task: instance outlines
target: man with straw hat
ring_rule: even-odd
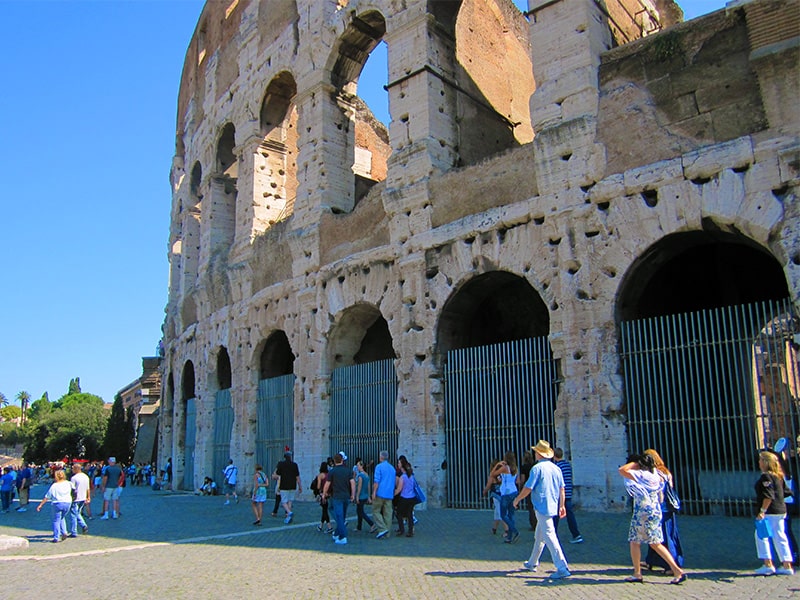
[[[555,455],[548,441],[540,440],[537,445],[532,447],[537,462],[531,470],[528,480],[513,502],[514,508],[518,506],[519,502],[530,495],[534,506],[537,523],[533,548],[529,560],[523,563],[524,568],[531,571],[536,571],[545,545],[547,546],[557,570],[550,575],[550,579],[561,579],[571,576],[567,562],[558,539],[552,517],[558,515],[561,519],[566,515],[565,502],[565,485],[562,472],[550,459]]]

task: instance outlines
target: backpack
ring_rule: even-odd
[[[314,477],[311,483],[310,488],[316,498],[320,493],[318,482],[318,476]]]

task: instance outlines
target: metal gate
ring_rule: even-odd
[[[267,475],[271,474],[278,462],[283,459],[284,450],[286,446],[293,447],[293,427],[294,419],[293,408],[295,375],[290,374],[259,381],[257,405],[256,457],[256,463],[261,465]],[[274,486],[270,486],[269,495],[274,495]]]
[[[482,494],[493,459],[501,459],[505,452],[514,450],[521,465],[523,452],[543,438],[555,446],[554,412],[558,388],[558,369],[546,336],[448,352],[445,368],[445,427],[446,441],[448,506],[458,508],[481,508],[487,506],[487,500]]]
[[[185,441],[183,489],[194,490],[194,454],[196,439],[196,398],[190,398],[186,400],[185,425]]]
[[[356,457],[362,457],[366,466],[371,462],[378,463],[380,450],[387,450],[392,457],[397,450],[399,434],[396,423],[395,406],[397,395],[397,381],[393,358],[335,369],[332,374],[331,392],[330,447],[331,455],[344,450],[352,464]]]
[[[800,322],[789,301],[764,302],[621,323],[622,356],[628,417],[628,440],[631,451],[640,452],[647,448],[656,448],[675,476],[685,512],[692,514],[750,514],[754,495],[753,486],[758,476],[757,451],[784,437],[789,441],[787,453],[797,474],[798,403],[800,399],[800,373],[797,345]]]
[[[229,388],[217,391],[215,396],[214,419],[213,460],[213,473],[212,478],[216,481],[222,481],[222,472],[231,457],[230,446],[234,414],[231,404],[231,391]]]

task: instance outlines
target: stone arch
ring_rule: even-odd
[[[616,305],[617,322],[622,321],[687,312],[764,300],[776,300],[789,297],[788,285],[781,266],[766,249],[744,236],[720,231],[693,231],[666,236],[648,248],[635,260],[622,279]]]
[[[293,213],[298,184],[297,171],[298,141],[298,112],[295,102],[297,86],[293,75],[287,71],[281,71],[271,80],[266,89],[260,108],[260,132],[263,137],[258,150],[255,167],[255,188],[262,193],[256,196],[259,203],[263,203],[263,215],[256,215],[257,219],[266,223],[264,228],[288,217]]]
[[[353,183],[341,182],[348,195],[336,206],[331,206],[332,212],[350,212],[358,201],[365,196],[373,186],[386,178],[388,159],[391,153],[388,130],[373,114],[365,102],[357,95],[358,79],[370,54],[386,35],[386,20],[378,10],[368,10],[357,15],[353,14],[336,42],[328,65],[332,84],[335,90],[334,100],[342,114],[342,122],[336,126],[341,133],[342,161],[352,166]]]
[[[226,346],[221,346],[217,354],[215,376],[216,374],[216,383],[219,390],[232,388],[232,371],[230,358]]]
[[[182,292],[186,293],[193,288],[197,279],[199,266],[201,239],[201,210],[203,194],[201,189],[202,181],[202,167],[200,161],[195,161],[190,174],[188,199],[187,204],[181,212],[181,264]],[[196,320],[196,316],[183,321],[184,327]]]
[[[360,303],[348,308],[342,312],[336,320],[336,324],[329,337],[328,351],[329,363],[332,369],[392,358],[396,358],[395,352],[388,324],[378,308],[366,303]]]
[[[236,212],[237,196],[238,158],[236,154],[236,133],[235,126],[229,122],[222,127],[216,146],[215,163],[215,170],[210,185],[210,200],[207,211],[204,211],[203,218],[209,218],[210,241],[212,254],[215,250],[229,248],[235,237]]]
[[[258,355],[258,379],[260,380],[292,374],[294,370],[295,355],[292,351],[287,335],[282,329],[274,332],[264,341],[263,347]]]
[[[524,278],[506,271],[491,271],[464,282],[451,296],[445,304],[439,317],[437,332],[439,352],[442,356],[452,350],[548,335],[550,326],[549,312],[542,298]]]
[[[196,394],[195,387],[196,383],[194,366],[191,360],[187,360],[183,368],[181,384],[181,399],[184,403],[188,399],[195,398]]]

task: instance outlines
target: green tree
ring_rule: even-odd
[[[128,462],[129,458],[129,452],[125,414],[121,396],[116,395],[111,411],[103,444],[104,452],[105,456],[115,456],[119,462]]]
[[[49,400],[47,392],[45,392],[42,397],[31,404],[26,417],[26,421],[29,420],[35,422],[40,420],[50,413],[53,408],[52,404]]]
[[[13,405],[8,405],[0,409],[0,416],[3,420],[8,421],[21,417],[22,411],[20,407]]]
[[[83,403],[78,403],[56,410],[48,419],[49,430],[46,445],[46,453],[52,459],[66,456],[72,458],[98,459],[102,456],[101,449],[103,437],[107,427],[108,415],[102,405]]]
[[[137,417],[132,406],[129,406],[126,410],[126,435],[127,447],[126,462],[131,462],[134,458],[136,446],[137,428]]]
[[[26,391],[21,391],[17,394],[16,399],[20,401],[21,414],[23,423],[27,415],[27,412],[30,401],[30,394]]]
[[[1,391],[0,394],[0,407],[4,407],[9,405],[9,402],[6,397]]]
[[[65,408],[71,405],[84,404],[90,404],[102,407],[104,404],[103,400],[98,396],[87,393],[77,392],[79,393],[70,394],[63,396],[53,403],[53,408]]]
[[[67,395],[77,394],[81,393],[80,382],[79,376],[74,379],[71,379],[69,385]]]
[[[0,446],[8,447],[12,447],[20,443],[24,443],[25,437],[22,429],[15,423],[5,423],[0,423]]]

